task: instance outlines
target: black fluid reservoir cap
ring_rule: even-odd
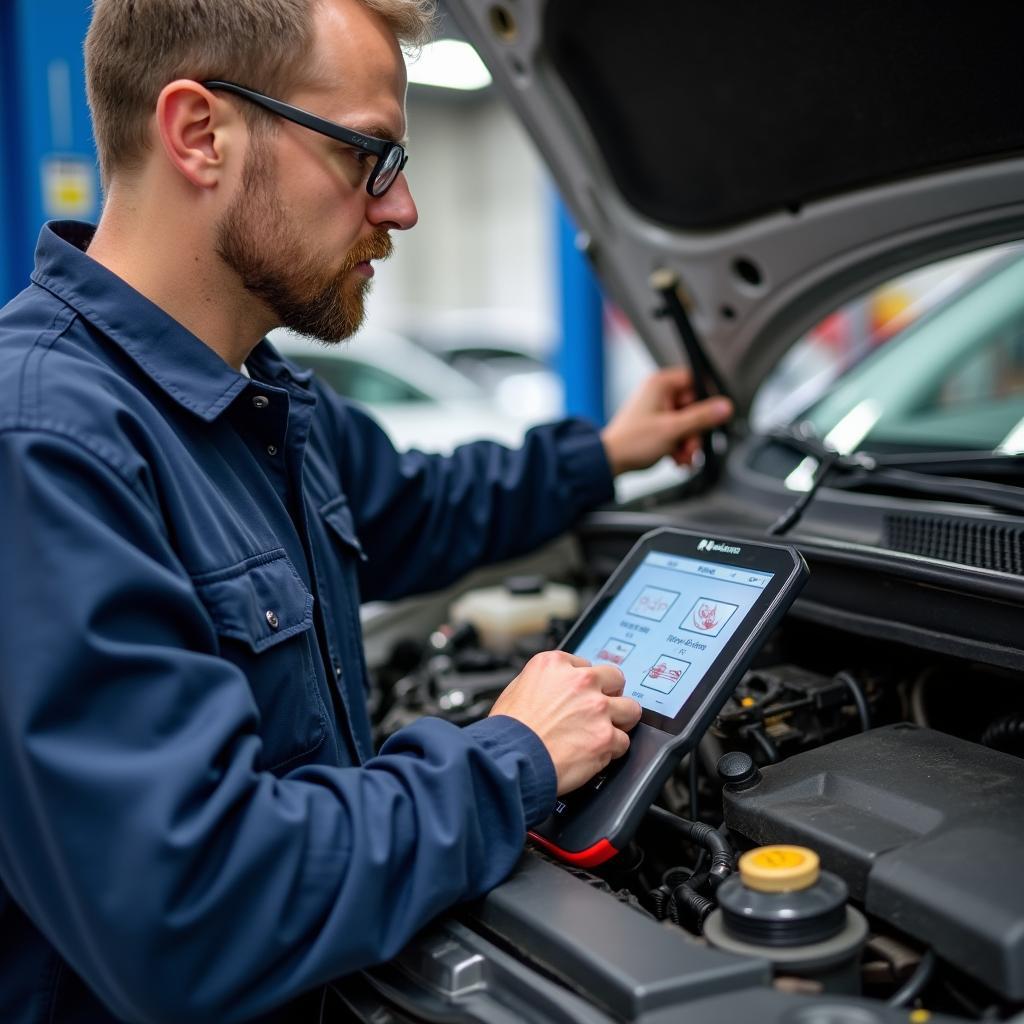
[[[717,766],[717,774],[724,787],[730,791],[737,792],[752,788],[760,783],[762,776],[750,755],[741,751],[734,751],[724,754],[719,760]]]
[[[541,575],[518,575],[505,578],[504,585],[507,591],[513,595],[529,595],[541,593],[544,588],[546,581],[545,577]]]

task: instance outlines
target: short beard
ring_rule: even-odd
[[[301,334],[332,344],[349,337],[359,329],[365,317],[365,298],[371,280],[353,271],[359,262],[387,259],[394,249],[388,232],[380,230],[352,245],[338,272],[326,268],[325,263],[309,253],[277,200],[269,167],[271,156],[264,142],[255,140],[243,172],[242,187],[216,229],[216,252],[238,275],[244,288],[268,306],[281,324]]]

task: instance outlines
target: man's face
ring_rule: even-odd
[[[355,242],[338,262],[315,252],[312,239],[306,238],[278,201],[279,189],[265,144],[261,143],[250,151],[243,176],[243,186],[218,227],[217,249],[220,256],[238,274],[245,288],[269,307],[283,326],[326,342],[340,341],[358,331],[365,314],[365,297],[372,279],[363,269],[370,261],[387,259],[393,248],[389,233],[381,228]]]
[[[412,227],[417,214],[403,173],[382,197],[371,197],[365,190],[364,155],[297,125],[280,120],[273,132],[253,134],[238,190],[216,229],[217,254],[237,273],[244,287],[267,306],[281,325],[331,343],[354,334],[363,321],[365,298],[373,272],[370,261],[388,258],[392,250],[390,230]],[[369,134],[402,139],[405,127],[405,69],[399,48],[387,27],[354,0],[330,0],[316,8],[317,45],[312,66],[322,69],[311,86],[284,98],[321,116]]]

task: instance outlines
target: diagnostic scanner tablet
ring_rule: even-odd
[[[622,850],[678,762],[697,743],[736,686],[749,664],[800,590],[808,575],[806,563],[794,547],[662,528],[642,536],[565,638],[561,648],[597,664],[615,664],[625,675],[624,694],[639,701],[644,713],[631,735],[630,750],[578,790],[560,797],[551,816],[529,834],[538,844],[563,859],[584,867],[594,867]]]

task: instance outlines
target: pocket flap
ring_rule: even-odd
[[[244,642],[257,653],[312,627],[313,598],[283,550],[276,549],[247,559],[242,563],[192,578],[201,599],[209,611],[218,634]]]
[[[366,561],[367,557],[355,531],[354,519],[346,497],[342,495],[321,507],[320,512],[321,516],[340,540],[357,554],[362,561]]]

